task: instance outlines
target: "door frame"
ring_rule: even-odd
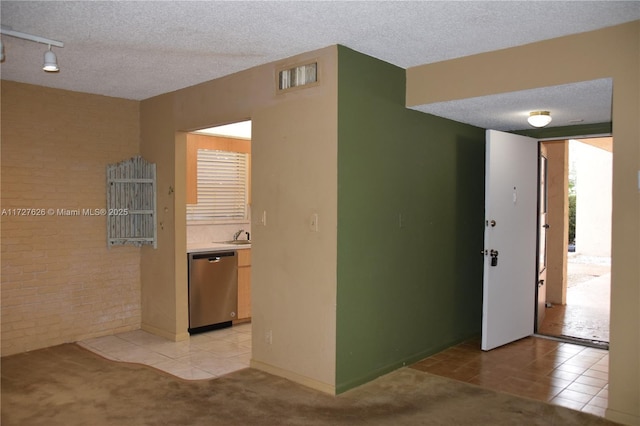
[[[568,164],[571,159],[568,152],[570,139],[577,140],[583,143],[589,143],[584,140],[607,138],[614,138],[612,133],[596,134],[575,136],[558,136],[538,139],[541,147],[544,143],[564,142],[567,150],[564,164],[568,169]],[[537,326],[537,313],[534,319],[535,329],[535,334],[539,336],[551,338],[592,347],[608,349],[608,343],[597,343],[593,340],[577,337],[552,334],[539,334],[539,330]],[[562,253],[563,251],[562,266],[565,270],[564,279],[559,290],[555,289],[556,298],[562,301],[557,302],[552,298],[550,303],[557,304],[566,304],[566,291],[568,286],[566,270],[568,263],[568,259],[567,255],[568,249],[568,237],[562,243]],[[557,258],[557,241],[556,245],[547,243],[547,248],[551,247],[554,252],[548,260],[548,262],[554,262],[551,259]],[[553,163],[557,164],[558,159],[558,155],[549,154],[549,157],[553,157],[548,162],[548,169],[553,168]],[[563,181],[565,196],[568,191],[568,170]],[[568,235],[568,220],[566,218],[561,232]],[[553,211],[553,204],[550,200],[548,215]],[[548,181],[548,192],[552,192],[552,186],[551,181]],[[544,284],[547,288],[547,301],[549,304],[549,289],[548,284]],[[557,228],[557,220],[551,219],[556,225],[551,225],[555,228]],[[537,306],[538,294],[536,289],[536,295],[535,302]],[[611,306],[610,314],[614,310]],[[546,269],[550,270],[548,264]]]
[[[548,268],[547,262],[548,248],[547,234],[548,224],[548,190],[549,186],[548,173],[548,159],[543,149],[543,143],[538,140],[538,166],[537,185],[538,189],[537,206],[537,216],[536,255],[536,278],[534,320],[534,334],[538,332],[539,327],[544,318],[544,310],[542,313],[542,319],[540,319],[540,310],[541,306],[540,299],[540,292],[544,291],[545,299],[542,304],[546,309],[546,272]],[[542,207],[544,202],[544,212],[546,220],[546,225],[541,225]],[[541,268],[541,256],[544,256],[544,270],[545,274],[542,280],[540,275],[543,271]],[[542,180],[544,176],[544,186],[545,188],[544,201],[542,195]],[[541,248],[543,232],[544,232],[544,253],[541,253]],[[545,226],[545,230],[541,231],[543,226]]]

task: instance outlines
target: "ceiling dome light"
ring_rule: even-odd
[[[49,72],[55,72],[59,71],[59,68],[57,63],[57,59],[55,53],[51,50],[51,46],[49,46],[49,50],[46,51],[44,55],[44,63],[43,70]]]
[[[551,116],[549,111],[534,111],[529,113],[528,121],[531,126],[539,128],[547,126],[552,120]]]

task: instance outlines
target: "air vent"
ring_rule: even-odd
[[[281,91],[310,84],[317,82],[317,62],[316,62],[280,71],[278,78],[278,90]]]

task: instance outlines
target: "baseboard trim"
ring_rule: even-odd
[[[301,384],[305,386],[331,395],[335,395],[335,386],[307,377],[291,371],[258,361],[252,359],[250,362],[251,367],[292,381]]]
[[[457,338],[443,344],[431,347],[430,348],[408,356],[389,364],[368,372],[365,374],[347,381],[341,382],[336,384],[336,392],[339,394],[362,385],[400,368],[409,366],[423,359],[477,336],[477,332],[466,336]]]
[[[182,333],[172,333],[150,325],[142,323],[141,325],[141,329],[148,332],[158,336],[163,337],[169,340],[174,341],[181,341],[189,339],[189,333],[186,331]]]
[[[614,422],[627,425],[640,425],[640,416],[632,414],[626,413],[611,409],[612,408],[607,408],[605,414],[605,418]]]

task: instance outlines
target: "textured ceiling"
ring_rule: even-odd
[[[501,94],[418,106],[413,109],[484,128],[505,131],[531,129],[526,120],[530,111],[549,110],[553,121],[548,127],[556,127],[611,122],[612,86],[612,79],[599,79],[590,81]]]
[[[160,1],[0,1],[1,24],[16,30],[64,42],[64,48],[54,48],[62,71],[54,74],[44,73],[40,68],[46,46],[2,35],[6,57],[0,68],[3,79],[96,94],[139,100],[186,87],[289,56],[339,43],[404,68],[533,42],[596,29],[640,19],[640,2],[636,1],[464,1],[365,1],[275,1]],[[602,90],[602,84],[587,84],[586,89]],[[470,111],[478,105],[479,100],[468,100]],[[513,108],[521,109],[519,103],[513,100]],[[554,91],[541,91],[544,97]],[[609,95],[600,93],[601,101]]]

